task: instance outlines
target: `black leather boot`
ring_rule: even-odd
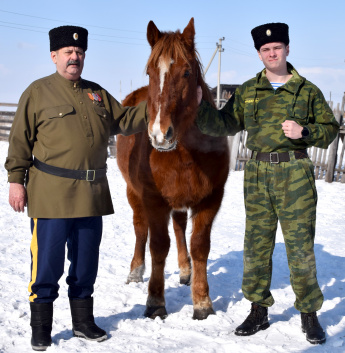
[[[32,332],[31,345],[33,350],[40,351],[46,351],[47,347],[51,346],[52,341],[51,337],[53,314],[53,303],[36,303],[30,302],[31,320],[30,324],[32,328]]]
[[[89,298],[87,299],[80,299],[70,300],[70,305],[72,317],[73,331],[73,336],[84,338],[90,340],[101,342],[107,339],[107,335],[105,331],[97,326],[95,323],[93,313],[93,298]]]
[[[326,340],[325,333],[320,325],[315,311],[311,313],[301,313],[301,316],[302,330],[305,334],[306,332],[306,338],[310,343],[315,344],[320,344],[325,343]]]
[[[235,334],[239,336],[247,336],[252,335],[258,332],[258,331],[267,329],[270,325],[268,321],[268,309],[259,305],[255,303],[252,303],[251,309],[250,313],[244,322],[239,326],[235,329]]]

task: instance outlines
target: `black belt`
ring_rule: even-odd
[[[280,152],[282,153],[274,152],[257,152],[255,157],[255,155],[253,151],[251,158],[261,161],[268,162],[276,164],[282,162],[286,162],[290,161],[290,157],[289,152]],[[301,159],[308,158],[308,154],[306,149],[302,150],[298,150],[294,151],[295,159]]]
[[[61,177],[81,180],[92,181],[99,179],[106,176],[107,168],[100,169],[94,170],[75,170],[63,168],[52,166],[42,162],[35,158],[32,164],[39,170],[46,173]]]

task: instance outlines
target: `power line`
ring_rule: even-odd
[[[10,22],[0,21],[2,23],[6,24],[23,26],[28,27],[41,28],[46,30],[50,30],[48,28],[44,27],[35,26],[23,24],[21,24]]]
[[[45,20],[57,22],[67,23],[71,23],[70,22],[64,21],[48,18],[37,16],[29,15],[15,12],[3,10],[0,10],[0,12],[8,13],[17,15],[27,17]],[[97,26],[93,25],[79,24],[78,23],[75,25],[85,26],[90,27],[103,29],[120,31],[129,32],[142,33],[146,33],[141,31],[128,30],[113,28],[109,27]]]
[[[44,32],[42,31],[30,29],[16,27],[12,26],[2,25],[0,23],[0,27],[3,27],[16,29],[28,31],[42,33],[47,34],[47,33],[45,30]]]
[[[99,42],[105,42],[122,44],[131,45],[148,45],[145,43],[136,43],[132,42],[132,43],[127,42],[123,42],[110,40],[99,39],[91,38],[93,37],[92,33],[89,37],[90,40],[93,40]],[[17,29],[24,31],[28,31],[32,32],[41,33],[47,34],[47,31],[42,31],[31,29],[15,27],[16,26],[11,26],[1,25],[0,23],[0,27],[4,27],[8,28]],[[142,39],[136,38],[129,38],[132,39],[140,40]],[[127,38],[125,37],[117,37],[119,38]],[[108,36],[111,37],[115,37],[117,36]],[[98,36],[103,36],[101,35],[100,35]]]
[[[0,10],[0,12],[21,16],[38,19],[57,22],[64,23],[71,23],[69,22],[63,21],[44,17],[31,15],[10,11]],[[121,29],[109,27],[100,26],[83,24],[78,24],[76,25],[84,26],[90,28],[96,28],[109,30],[135,33],[146,34],[146,32],[131,30]],[[16,27],[2,25],[2,27],[5,27],[17,29],[23,29],[17,26],[23,26],[37,28],[46,29],[48,32],[50,28],[20,24],[8,22],[0,21],[0,22],[10,24]],[[146,38],[141,38],[119,37],[115,36],[98,34],[90,33],[90,35],[119,38],[126,39],[133,39],[146,41]],[[232,41],[244,46],[250,46],[248,45],[232,39]],[[210,44],[215,42],[201,41],[203,42],[198,42],[198,44]],[[213,38],[210,36],[201,36],[197,35],[197,38]],[[35,30],[31,30],[31,31],[44,33],[43,32]],[[126,44],[132,44],[130,43],[123,43]],[[206,49],[211,49],[210,47]]]

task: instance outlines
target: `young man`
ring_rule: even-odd
[[[339,126],[319,89],[300,75],[286,59],[289,54],[289,41],[288,26],[283,23],[270,23],[254,28],[251,32],[257,52],[265,67],[256,77],[246,82],[238,88],[222,110],[218,111],[205,102],[201,103],[197,120],[197,124],[203,133],[215,136],[233,135],[244,129],[248,131],[247,147],[252,150],[252,155],[245,168],[244,181],[244,191],[246,215],[246,227],[244,243],[244,270],[242,288],[245,297],[252,302],[251,312],[244,322],[236,329],[235,334],[242,336],[254,334],[269,327],[267,308],[273,305],[274,300],[270,290],[272,270],[272,258],[278,219],[283,232],[289,264],[291,284],[296,296],[295,306],[301,313],[302,329],[308,341],[314,344],[325,342],[325,334],[318,321],[316,313],[322,306],[323,297],[317,281],[314,250],[315,225],[317,194],[314,179],[314,167],[307,154],[306,149],[311,146],[327,148],[336,136]]]
[[[65,249],[66,242],[68,249],[68,258],[71,262],[67,279],[74,335],[96,341],[101,341],[107,338],[106,332],[95,324],[93,313],[93,300],[92,296],[98,268],[99,248],[102,235],[102,216],[114,213],[106,173],[106,166],[108,139],[111,134],[131,134],[147,129],[146,103],[144,102],[133,108],[124,108],[105,90],[97,84],[81,78],[87,46],[88,30],[74,26],[61,26],[49,31],[51,58],[56,66],[56,73],[33,82],[21,96],[10,134],[8,157],[5,164],[10,184],[9,203],[16,212],[23,212],[27,203],[32,233],[31,253],[32,257],[31,270],[31,281],[29,285],[32,334],[31,345],[34,350],[44,350],[52,344],[51,336],[53,312],[53,302],[58,296],[58,282],[64,271]]]

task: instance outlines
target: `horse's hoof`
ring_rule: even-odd
[[[186,275],[184,276],[180,276],[180,284],[186,285],[189,286],[191,285],[191,275]]]
[[[131,271],[127,278],[127,280],[126,284],[132,283],[133,282],[135,283],[144,282],[143,277],[144,272],[145,268],[145,265],[142,265]]]
[[[144,316],[152,319],[155,319],[156,317],[160,317],[161,319],[165,319],[168,315],[168,314],[165,307],[163,306],[147,306],[145,312],[144,311]]]
[[[145,282],[143,280],[143,277],[134,277],[129,275],[127,278],[126,284],[133,283]]]
[[[194,309],[193,318],[195,320],[201,320],[208,319],[206,318],[210,315],[215,315],[215,313],[212,307],[208,308],[202,309]]]

